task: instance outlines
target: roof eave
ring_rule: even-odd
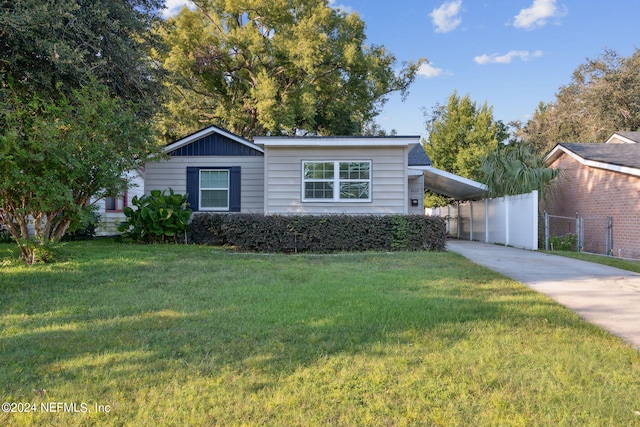
[[[640,169],[610,163],[587,159],[572,151],[561,144],[557,144],[554,148],[545,158],[546,165],[549,165],[559,158],[562,154],[566,154],[573,158],[573,159],[586,166],[612,171],[626,174],[634,176],[640,176]]]

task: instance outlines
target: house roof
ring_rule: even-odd
[[[432,162],[426,153],[422,145],[423,144],[417,144],[409,151],[408,156],[408,166],[432,166]]]
[[[605,143],[640,143],[640,132],[615,132]]]
[[[559,143],[545,158],[546,163],[550,164],[562,155],[565,154],[570,156],[582,164],[589,166],[637,176],[640,176],[640,144],[592,143]]]
[[[170,153],[183,147],[207,137],[213,134],[217,134],[222,136],[261,153],[264,153],[264,150],[250,141],[216,126],[210,126],[193,133],[165,146],[164,151],[166,153]]]
[[[408,146],[414,144],[419,144],[420,136],[332,136],[288,137],[257,136],[253,139],[257,143],[266,147],[347,147],[370,146],[376,146],[380,147],[387,146]]]

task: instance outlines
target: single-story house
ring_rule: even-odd
[[[166,146],[164,150],[169,159],[149,162],[145,165],[144,193],[171,188],[178,193],[187,193],[191,209],[196,212],[236,212],[273,214],[424,214],[423,197],[426,188],[462,200],[481,196],[487,191],[484,185],[434,168],[420,143],[420,136],[358,137],[258,137],[252,142],[215,126],[210,126]]]
[[[583,218],[584,226],[583,242],[585,251],[600,253],[609,252],[610,255],[640,259],[640,132],[615,132],[605,143],[558,143],[546,157],[546,164],[551,167],[561,169],[562,173],[555,183],[549,199],[543,207],[549,214],[570,217],[579,216]]]

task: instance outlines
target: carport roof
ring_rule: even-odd
[[[421,171],[423,176],[425,189],[441,195],[462,201],[465,200],[472,200],[487,197],[487,186],[481,183],[429,166],[412,166],[408,170]]]

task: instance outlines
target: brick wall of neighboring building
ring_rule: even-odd
[[[551,191],[546,204],[542,206],[549,214],[573,217],[577,214],[584,219],[585,237],[585,251],[603,253],[606,236],[606,216],[613,217],[613,248],[612,255],[627,258],[640,259],[640,177],[587,166],[582,164],[565,153],[549,165],[554,168],[560,168],[563,172]]]

